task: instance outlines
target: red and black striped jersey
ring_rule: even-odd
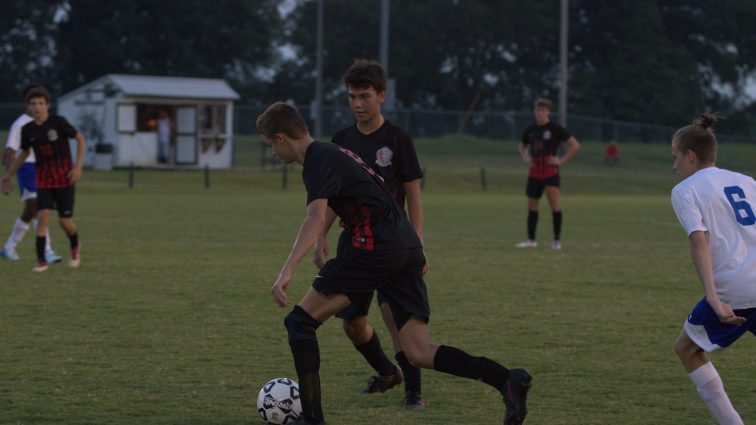
[[[77,130],[62,116],[54,115],[49,115],[48,119],[40,125],[33,121],[22,127],[21,138],[21,149],[32,148],[36,157],[36,187],[41,188],[58,188],[70,186],[70,181],[67,175],[72,168],[71,150],[69,140],[77,134]]]
[[[525,131],[522,138],[522,143],[528,147],[532,162],[529,172],[529,177],[537,179],[544,179],[559,174],[559,167],[548,163],[549,159],[557,155],[560,144],[565,142],[572,137],[564,128],[554,122],[549,122],[543,125],[534,124],[528,127]]]

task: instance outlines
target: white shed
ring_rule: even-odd
[[[57,103],[57,112],[68,119],[87,139],[85,165],[96,165],[95,158],[101,167],[103,156],[109,163],[102,168],[136,166],[190,167],[230,168],[233,164],[234,141],[233,136],[233,101],[240,97],[224,80],[215,79],[108,74],[61,96]],[[158,115],[166,116],[171,120],[170,144],[165,155],[159,145],[158,127],[167,128],[164,124],[158,124]],[[112,149],[112,155],[95,155],[95,151],[106,153]]]

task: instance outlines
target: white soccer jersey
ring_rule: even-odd
[[[688,235],[695,231],[708,232],[716,288],[721,300],[734,309],[739,309],[756,307],[756,214],[756,182],[749,176],[714,167],[710,167],[698,171],[675,186],[672,191],[672,203],[677,216]]]
[[[34,120],[32,117],[24,113],[15,120],[10,129],[7,142],[6,143],[6,148],[10,148],[16,151],[17,155],[19,154],[21,143],[21,130],[24,125]],[[25,161],[27,163],[35,163],[35,158],[33,150],[30,150],[30,154]]]

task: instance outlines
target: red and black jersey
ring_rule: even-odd
[[[70,186],[70,181],[67,175],[72,168],[71,150],[69,140],[77,134],[77,130],[63,117],[56,115],[49,115],[48,119],[40,125],[33,121],[23,126],[21,133],[21,149],[27,149],[32,148],[36,157],[36,188],[58,188]]]
[[[359,131],[356,124],[337,132],[332,138],[332,142],[346,148],[360,156],[362,160],[383,178],[385,183],[392,193],[399,206],[404,209],[406,194],[404,183],[423,178],[422,170],[411,138],[405,131],[386,120],[377,130],[365,135]]]
[[[407,218],[375,171],[366,164],[356,153],[332,143],[313,142],[307,149],[303,166],[302,175],[307,192],[307,205],[317,199],[328,199],[328,205],[342,221],[351,246],[366,251],[378,251],[398,249],[421,248],[420,240]]]
[[[528,147],[532,161],[528,176],[537,179],[543,179],[560,174],[558,166],[548,164],[549,159],[556,156],[558,152],[559,145],[565,142],[572,137],[564,128],[554,122],[549,122],[543,125],[534,124],[528,127],[525,131],[522,138],[522,143]]]

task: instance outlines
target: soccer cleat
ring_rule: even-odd
[[[531,382],[532,378],[525,369],[511,369],[506,383],[502,392],[503,397],[506,408],[503,425],[521,425],[524,421],[527,414],[526,402],[527,394],[531,386]]]
[[[79,268],[80,262],[79,247],[77,246],[71,250],[71,258],[69,262],[69,267],[75,268]]]
[[[428,404],[426,400],[422,398],[421,394],[413,391],[405,391],[404,404],[405,408],[412,410],[421,410],[426,408]]]
[[[62,257],[58,256],[54,251],[49,251],[45,253],[45,256],[46,260],[49,264],[53,264],[58,263],[62,261]]]
[[[303,416],[299,416],[296,421],[292,422],[291,421],[291,425],[315,425],[305,420]],[[323,422],[320,422],[316,425],[326,425],[325,421],[321,421]]]
[[[16,252],[15,250],[8,250],[4,248],[1,252],[0,250],[0,256],[8,260],[15,261],[21,260],[20,259],[20,258]]]
[[[48,263],[44,261],[40,261],[32,270],[33,272],[37,272],[37,273],[46,271],[48,268]]]
[[[527,240],[514,245],[518,248],[533,248],[537,247],[537,242],[534,240]]]
[[[551,243],[550,248],[556,250],[560,250],[562,249],[561,244],[559,240],[556,240]]]
[[[399,384],[403,382],[403,375],[400,368],[396,366],[395,373],[391,375],[381,376],[373,376],[368,381],[368,385],[360,392],[363,394],[370,394],[378,392],[383,393]]]

